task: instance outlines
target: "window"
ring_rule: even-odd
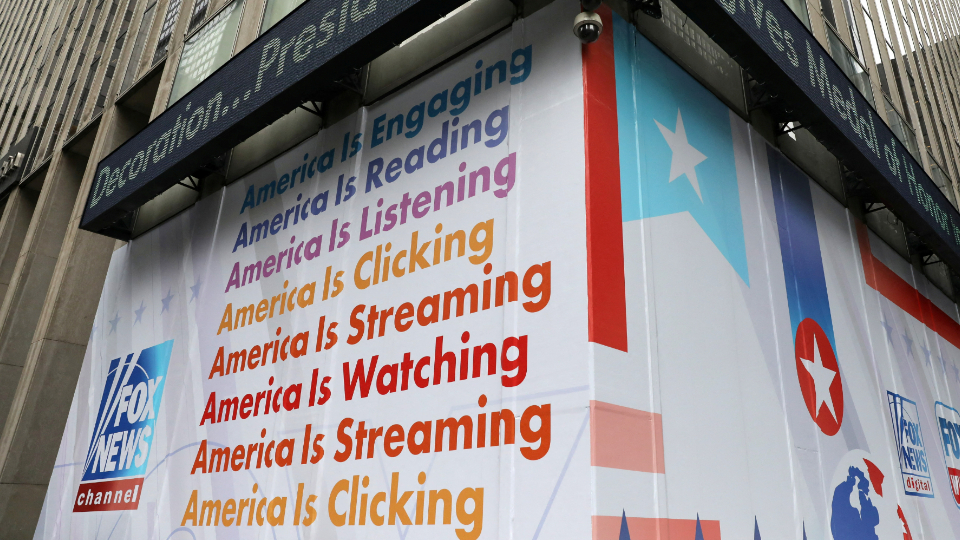
[[[909,126],[910,125],[900,114],[894,107],[891,101],[885,98],[886,113],[891,129],[897,137],[906,147],[911,154],[919,161],[919,150],[915,134]]]
[[[267,0],[261,25],[260,34],[264,33],[288,14],[300,5],[305,0]]]
[[[72,63],[75,42],[82,34],[77,30],[73,35],[70,47],[68,49],[61,69],[65,69],[68,64],[73,64],[71,80],[65,92],[49,139],[44,153],[44,157],[51,154],[63,132],[64,122],[67,115],[67,109],[71,103],[81,69],[84,64],[91,34],[87,33],[83,40],[75,63]],[[104,2],[100,2],[95,8],[90,21],[90,27],[98,23]],[[86,9],[77,28],[78,30],[86,14]],[[50,104],[56,101],[55,95]],[[60,77],[64,75],[63,70]]]
[[[185,42],[168,104],[173,104],[195,87],[230,58],[236,39],[243,4],[242,0],[234,0],[216,15]]]
[[[871,49],[877,70],[877,74],[882,93],[887,96],[891,95],[887,78],[886,70],[884,66],[877,39],[873,26],[873,22],[866,8],[865,7],[863,13],[865,25],[870,42]]]
[[[169,44],[179,11],[182,4],[182,0],[170,0],[163,19],[158,39],[157,46],[150,65],[154,65],[164,58],[168,52]]]
[[[127,89],[134,81],[138,75],[141,57],[143,53],[144,45],[150,31],[156,9],[156,1],[154,1],[144,11],[131,54],[126,68],[121,86],[121,92]]]
[[[196,0],[191,15],[186,34],[188,35],[193,32],[205,19],[209,5],[209,0]]]
[[[821,12],[825,20],[835,27],[837,26],[836,19],[831,0],[821,0]]]
[[[118,35],[115,40],[113,50],[110,56],[109,63],[99,90],[92,116],[99,114],[104,109],[109,90],[114,78],[117,64],[125,42],[135,6],[135,0],[131,0],[127,6]]]
[[[845,16],[853,45],[856,59],[862,64],[865,63],[863,53],[861,47],[861,40],[852,8],[849,0],[842,0]]]
[[[809,17],[806,6],[806,2],[803,0],[784,0],[784,2],[794,13],[809,31],[810,27],[811,27]]]
[[[945,140],[945,144],[942,144],[941,148],[943,153],[945,163],[950,164],[956,164],[955,157],[956,155],[954,146],[950,142],[950,133],[947,129],[947,127],[943,120],[942,115],[939,119],[939,125],[942,133],[944,133]]]
[[[100,65],[112,23],[117,11],[118,5],[117,0],[114,0],[111,4],[107,17],[95,49],[94,58],[89,67],[85,81],[79,95],[79,98],[67,133],[67,137],[74,135],[79,128],[82,114],[86,106],[93,80]],[[126,32],[125,24],[129,21],[127,20],[121,30],[122,34]]]
[[[853,54],[847,49],[834,29],[827,24],[827,35],[832,55],[841,69],[869,102],[874,103],[874,97],[871,83],[868,74],[865,69]]]
[[[930,161],[931,177],[953,206],[957,207],[952,187],[952,183],[944,171],[934,159],[932,155],[927,155]]]
[[[883,35],[885,41],[888,47],[890,47],[891,39],[889,32],[886,16],[884,12],[882,4],[877,0],[874,6],[874,9],[881,24],[881,28]]]
[[[81,89],[75,110],[65,137],[70,137],[76,133],[78,129],[82,112],[84,110],[92,82],[100,63],[101,58],[98,54],[93,60],[89,66],[83,87]]]
[[[896,54],[893,48],[887,20],[881,0],[875,0],[875,10],[880,21],[886,49],[888,57],[892,65],[892,70],[897,88],[896,96],[891,96],[899,99],[901,107],[905,114],[910,118],[910,113],[905,96],[903,83],[899,68],[899,58]],[[894,26],[895,30],[898,27]]]
[[[908,31],[912,28],[915,33],[917,47],[912,53],[919,77],[918,81],[910,78],[911,89],[913,94],[915,108],[918,114],[919,125],[927,151],[931,158],[931,162],[937,161],[938,149],[943,146],[931,104],[936,102],[936,95],[929,91],[929,82],[933,80],[932,64],[928,62],[927,48],[929,43],[928,36],[921,33],[921,27],[917,24],[920,20],[910,4],[906,4],[912,25],[907,25]],[[935,110],[940,110],[938,105]],[[903,2],[900,7],[903,9]]]

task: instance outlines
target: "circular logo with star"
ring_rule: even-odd
[[[843,417],[843,389],[837,361],[831,344],[826,334],[817,322],[810,318],[806,318],[798,325],[795,343],[795,355],[798,380],[808,412],[823,433],[829,436],[835,435],[839,431]]]

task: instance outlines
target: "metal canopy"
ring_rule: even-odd
[[[960,214],[830,56],[784,2],[774,0],[676,0],[676,4],[721,47],[741,64],[754,79],[762,83],[773,99],[770,106],[779,111],[783,121],[799,122],[827,146],[862,184],[874,199],[885,204],[931,249],[956,272],[960,270]]]
[[[80,228],[123,239],[130,237],[127,222],[132,212],[165,190],[199,171],[216,158],[305,102],[325,100],[343,91],[341,81],[378,56],[462,5],[467,0],[394,0],[387,2],[372,0],[308,0],[226,63],[120,147],[100,162],[85,206]]]

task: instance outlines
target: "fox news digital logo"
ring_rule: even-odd
[[[937,401],[935,407],[943,448],[945,462],[955,503],[960,507],[960,411],[941,402]]]
[[[899,453],[899,458],[905,494],[924,497],[934,497],[934,493],[932,488],[928,458],[924,444],[920,426],[918,408],[915,402],[902,396],[888,391],[888,404]]]
[[[74,512],[138,509],[139,502],[165,379],[172,350],[173,340],[142,350],[135,360],[134,353],[111,361],[84,467],[84,471],[75,501]]]

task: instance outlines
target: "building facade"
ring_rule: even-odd
[[[438,355],[433,386],[459,368],[461,380],[497,374],[496,395],[480,386],[468,398],[516,412],[516,445],[468,463],[437,458],[447,494],[445,528],[424,534],[477,538],[483,527],[483,485],[487,486],[486,536],[520,534],[608,538],[718,538],[757,535],[842,538],[834,491],[846,482],[872,502],[881,539],[902,525],[910,537],[943,538],[960,535],[960,459],[951,425],[960,425],[960,414],[950,405],[960,363],[960,236],[948,233],[960,199],[960,9],[954,0],[788,0],[771,7],[749,0],[609,1],[597,10],[603,26],[599,41],[581,44],[569,29],[582,5],[568,0],[472,0],[439,6],[356,42],[299,82],[258,103],[258,93],[326,45],[378,16],[378,2],[306,0],[30,0],[0,4],[0,198],[0,536],[7,538],[101,538],[113,527],[130,538],[258,537],[263,520],[251,510],[247,528],[205,527],[202,504],[273,504],[281,477],[248,482],[252,452],[233,480],[210,475],[207,448],[304,439],[323,429],[333,457],[341,417],[374,418],[398,406],[408,429],[435,401],[452,420],[460,390],[364,408],[366,397],[334,407],[317,402],[318,371],[293,366],[297,336],[317,328],[307,345],[342,388],[356,359],[395,356],[408,388],[400,317],[405,293],[442,302],[408,317]],[[259,379],[231,385],[230,350],[254,353],[242,340],[271,341],[274,330],[294,358],[276,372],[289,418],[260,429],[225,429],[216,393],[255,398],[275,383]],[[279,535],[298,536],[302,512],[322,515],[312,538],[354,526],[358,476],[335,470],[285,485],[286,519],[266,510]],[[113,415],[110,393],[140,354],[146,403],[162,405],[156,419],[128,411],[130,439],[156,433],[131,475],[95,473],[97,435],[115,437],[98,406]],[[482,315],[493,304],[504,313],[480,322],[475,337],[495,333],[504,357],[483,376],[464,360],[441,371],[442,337],[428,327],[432,316],[449,327],[447,350],[474,344],[456,312]],[[390,244],[376,239],[394,227],[388,210],[394,202],[403,216],[392,241],[399,246],[436,242],[420,266],[389,267]],[[223,101],[205,97],[210,81],[243,63],[247,51],[254,91],[222,85]],[[513,388],[525,382],[528,334],[542,357],[559,358],[556,372],[532,366],[526,394],[561,396],[528,403]],[[397,477],[412,488],[416,527],[428,522],[414,477],[427,466],[405,455]],[[731,498],[742,475],[758,475],[746,505],[714,505],[694,496],[701,480],[709,499]],[[286,41],[270,37],[315,5],[334,5]],[[741,378],[692,362],[693,377],[670,363],[708,352]],[[724,472],[694,471],[696,463],[720,464],[753,448],[775,458],[752,457]],[[323,415],[294,412],[291,381],[297,378]],[[344,266],[347,293],[331,311],[340,278],[334,263],[308,266],[322,251]],[[703,430],[702,445],[720,444],[714,459],[680,431],[680,417]],[[723,125],[721,143],[696,143],[712,136],[688,120],[698,115]],[[144,497],[143,505],[108,507],[97,490]],[[471,265],[415,283],[413,270],[464,262]],[[788,479],[791,465],[804,477],[783,489],[764,492],[759,477]],[[360,345],[337,358],[334,318]],[[643,184],[658,174],[685,190],[680,196]],[[325,499],[342,475],[355,502]],[[387,332],[396,327],[389,355],[364,343]],[[300,504],[312,482],[324,490],[315,510]],[[741,23],[740,35],[716,25],[713,9]],[[692,341],[670,334],[683,321],[704,332]],[[165,120],[172,126],[155,143],[135,145]],[[325,452],[296,445],[297,467]],[[290,277],[271,283],[265,268],[284,264]],[[474,283],[473,302],[442,300]],[[742,430],[730,446],[711,424]],[[390,476],[368,495],[391,494]],[[887,185],[876,163],[886,164],[896,178]],[[505,352],[512,346],[524,360],[522,371]],[[370,456],[393,452],[369,439]],[[723,204],[708,212],[697,206],[715,197]],[[372,303],[393,306],[393,322]],[[357,536],[376,537],[385,530],[358,529]],[[474,466],[490,478],[457,472]],[[711,402],[728,416],[710,418]]]

